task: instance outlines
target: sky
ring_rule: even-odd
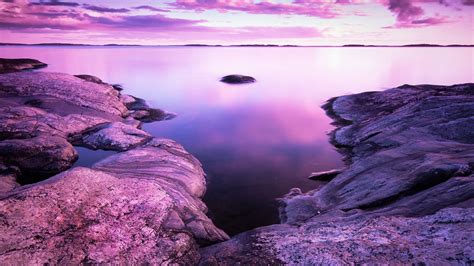
[[[174,0],[152,1],[97,0],[93,1],[65,0],[0,0],[0,42],[19,43],[51,43],[118,44],[165,45],[196,44],[220,44],[225,45],[240,44],[320,45],[368,44],[377,45],[400,45],[414,43],[453,44],[474,44],[474,0]]]

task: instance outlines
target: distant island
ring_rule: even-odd
[[[87,44],[65,43],[35,43],[31,44],[19,43],[0,43],[0,46],[94,46],[92,47],[101,46],[124,47],[474,47],[474,44],[451,44],[447,45],[433,44],[416,44],[394,45],[376,45],[356,44],[334,45],[293,45],[285,44],[287,45],[265,44],[247,44],[225,45],[215,44],[217,45],[209,44],[189,44],[167,45],[150,45],[128,44]]]

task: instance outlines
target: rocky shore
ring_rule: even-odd
[[[43,62],[27,59],[16,61],[0,59],[0,183],[0,263],[5,264],[167,264],[203,265],[330,264],[388,263],[401,264],[473,264],[474,257],[474,84],[463,84],[451,86],[407,85],[381,92],[370,92],[333,98],[323,106],[337,127],[331,134],[331,141],[345,157],[348,167],[310,175],[312,179],[328,182],[318,189],[304,193],[296,187],[281,199],[280,215],[281,223],[244,232],[231,239],[206,216],[207,208],[201,200],[206,188],[205,176],[199,161],[173,140],[155,138],[141,129],[141,123],[172,118],[173,114],[149,107],[144,100],[120,92],[121,87],[111,85],[94,76],[21,71],[45,66]],[[79,167],[71,168],[78,156],[74,146],[120,151],[87,168]]]
[[[174,116],[161,110],[149,107],[143,100],[119,92],[115,87],[89,75],[74,76],[60,73],[34,72],[17,72],[25,69],[34,68],[25,66],[25,62],[36,62],[36,60],[11,60],[1,59],[0,64],[0,111],[0,233],[0,263],[5,264],[50,264],[109,263],[195,264],[200,260],[199,246],[227,240],[228,236],[214,225],[206,215],[207,209],[201,200],[206,188],[205,176],[199,161],[174,141],[155,138],[140,128],[141,123],[165,119]],[[73,145],[121,152],[106,158],[90,168],[78,167],[68,170],[77,159],[78,155]],[[37,65],[46,66],[38,61]]]
[[[370,92],[334,98],[328,101],[324,108],[338,128],[331,134],[331,141],[345,156],[348,167],[332,176],[330,181],[320,189],[304,193],[295,188],[283,199],[280,214],[282,224],[271,225],[240,234],[225,242],[201,249],[201,264],[221,265],[246,264],[288,264],[307,265],[330,264],[446,264],[469,265],[474,263],[474,84],[462,84],[451,86],[439,86],[427,85],[413,86],[407,85],[381,92]]]

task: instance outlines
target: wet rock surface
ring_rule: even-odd
[[[13,264],[195,264],[200,260],[199,247],[228,239],[227,235],[215,226],[206,215],[207,209],[201,198],[204,194],[206,183],[200,163],[177,143],[170,140],[156,139],[140,128],[141,122],[161,120],[155,113],[167,114],[160,110],[149,107],[144,101],[132,96],[124,97],[112,86],[92,76],[77,77],[60,73],[32,72],[0,74],[0,233],[0,262],[7,265]],[[106,158],[91,168],[77,167],[68,171],[78,156],[72,144],[97,149],[108,149],[122,152]],[[140,117],[133,116],[133,112],[144,112]]]
[[[256,82],[256,79],[250,76],[241,75],[233,74],[234,75],[229,75],[222,77],[220,81],[225,83],[234,84],[238,84],[251,83]]]
[[[346,156],[347,168],[318,190],[303,193],[296,189],[284,197],[280,213],[283,224],[269,226],[242,233],[228,241],[202,249],[202,264],[233,264],[236,260],[245,263],[333,264],[358,263],[388,263],[469,264],[474,262],[474,130],[474,84],[462,84],[451,86],[426,85],[414,86],[407,85],[381,92],[371,92],[339,97],[329,100],[324,107],[329,115],[334,119],[337,128],[331,135],[331,141]]]

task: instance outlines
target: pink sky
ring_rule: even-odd
[[[411,43],[462,44],[474,44],[474,0],[264,0],[197,0],[153,1],[137,0],[133,1],[111,0],[105,1],[29,0],[0,0],[0,42],[30,43],[59,42],[99,44],[108,43],[158,45],[199,43],[210,44],[246,44],[251,43],[307,45],[339,45],[353,43],[398,45]]]

